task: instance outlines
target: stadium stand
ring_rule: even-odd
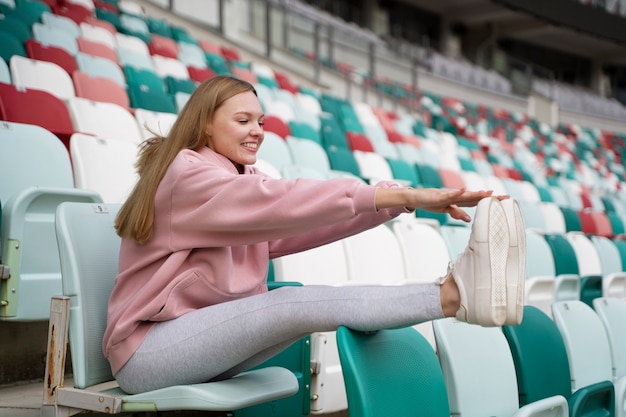
[[[453,1],[423,2],[389,8],[381,7],[358,14],[349,5],[333,14],[319,1],[204,2],[190,9],[184,1],[144,0],[1,0],[0,13],[0,135],[45,136],[52,148],[46,160],[17,163],[28,153],[23,147],[5,151],[3,188],[20,172],[26,179],[44,166],[63,176],[64,197],[56,197],[54,206],[77,197],[96,203],[122,203],[135,179],[133,164],[138,145],[154,131],[166,134],[197,84],[217,74],[231,74],[254,83],[265,113],[265,141],[259,152],[258,168],[275,177],[320,179],[345,176],[373,182],[383,179],[414,187],[488,188],[518,200],[527,226],[526,320],[521,326],[502,329],[511,350],[504,350],[502,332],[461,329],[451,320],[415,326],[422,336],[406,336],[423,351],[422,335],[439,356],[444,378],[432,366],[433,352],[427,350],[418,365],[427,366],[453,396],[439,402],[437,410],[446,415],[489,404],[507,411],[482,410],[489,415],[509,415],[559,394],[554,410],[568,408],[573,417],[601,411],[623,417],[622,333],[616,325],[622,319],[626,269],[626,171],[622,154],[626,148],[626,107],[618,100],[625,89],[623,64],[614,61],[597,71],[586,61],[576,60],[581,71],[545,69],[546,60],[532,61],[532,35],[523,26],[537,27],[550,48],[559,48],[558,36],[600,53],[607,40],[589,41],[583,26],[574,35],[537,18],[530,26],[528,14],[505,6],[516,1],[480,2],[487,15],[515,18],[520,24],[519,41],[504,31],[494,31],[494,45],[472,45],[472,39],[486,38],[475,23],[483,17]],[[417,211],[367,233],[306,252],[273,260],[273,278],[278,283],[349,285],[360,283],[399,285],[430,281],[444,273],[448,263],[466,246],[469,226],[443,215]],[[345,377],[335,332],[324,332],[300,342],[276,362],[298,378],[298,395],[235,412],[234,416],[353,415],[359,408],[351,398],[357,376]],[[4,386],[44,376],[43,365],[22,353],[33,338],[34,322],[48,321],[50,297],[61,292],[58,267],[51,282],[14,286],[15,280],[0,279],[0,335],[19,327],[21,336],[0,346],[7,354],[0,361],[0,400]],[[591,350],[589,331],[603,332],[589,307],[593,306],[609,334],[596,369],[604,374],[585,380],[578,372],[584,362],[565,354],[582,345],[566,338],[584,331]],[[626,19],[625,1],[592,2],[564,0],[554,7],[588,10],[590,19]],[[2,197],[2,265],[17,265],[9,253],[13,225],[29,220]],[[471,383],[477,389],[470,394],[449,378],[462,375],[472,382],[490,372],[501,394],[476,402],[487,385]],[[341,329],[346,358],[371,342],[393,337],[391,331],[364,336]],[[425,33],[410,32],[406,22],[444,14],[460,31],[424,23]],[[53,265],[60,257],[48,231],[35,253]],[[488,339],[494,341],[485,362],[459,356]],[[24,245],[20,275],[26,277],[40,266]],[[383,14],[403,33],[376,34],[372,29]],[[580,410],[574,405],[587,392],[596,394],[598,410]],[[569,49],[552,53],[562,69],[572,63]],[[546,358],[527,350],[536,345],[540,334]],[[236,23],[218,19],[235,13],[249,17]],[[549,382],[539,379],[536,369],[551,369]],[[578,323],[568,316],[580,310],[587,316]],[[477,366],[461,368],[451,362],[459,359]],[[617,397],[607,399],[607,379]],[[10,361],[32,371],[15,372]],[[73,381],[82,386],[77,364]],[[561,337],[554,324],[569,331]],[[39,416],[41,391],[34,407]],[[37,355],[44,356],[46,347],[39,345]],[[448,343],[463,334],[463,343]],[[446,33],[446,42],[432,33]],[[63,167],[53,168],[53,162],[62,160]]]

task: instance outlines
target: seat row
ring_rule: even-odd
[[[579,301],[553,303],[554,320],[537,308],[526,305],[522,325],[491,328],[470,325],[451,319],[434,320],[432,324],[436,341],[436,352],[420,333],[410,328],[361,333],[342,327],[337,334],[338,346],[347,392],[348,408],[352,415],[427,415],[436,417],[484,415],[501,416],[625,416],[624,397],[626,380],[625,349],[626,332],[621,324],[626,317],[626,301],[622,298],[598,298],[592,307]]]
[[[378,227],[347,239],[301,253],[285,256],[273,260],[273,278],[278,281],[291,281],[295,278],[304,284],[347,285],[369,284],[380,285],[404,285],[416,283],[429,283],[446,273],[447,264],[464,249],[469,239],[470,228],[454,226],[439,226],[435,223],[408,217],[404,217],[385,226]],[[526,293],[526,305],[532,305],[544,314],[552,316],[551,307],[556,302],[584,302],[589,306],[595,299],[607,296],[622,300],[626,295],[626,284],[622,267],[613,274],[582,277],[578,274],[558,275],[548,266],[565,262],[578,262],[573,252],[574,259],[562,260],[557,258],[568,256],[552,248],[550,242],[555,239],[567,243],[568,239],[577,240],[580,236],[541,236],[532,231],[527,231],[528,247]],[[311,334],[311,368],[312,410],[319,413],[336,412],[347,407],[341,369],[334,332]],[[427,323],[417,327],[433,347],[437,346],[431,324]],[[589,261],[585,256],[596,250],[584,244],[577,248],[583,270]],[[616,246],[603,240],[604,245],[616,252]],[[569,286],[563,284],[567,278]],[[602,284],[606,285],[604,293]]]
[[[560,301],[551,304],[552,318],[536,307],[526,305],[522,325],[487,328],[445,319],[424,323],[417,328],[385,330],[363,334],[341,327],[336,334],[318,333],[311,336],[311,392],[304,391],[314,414],[346,409],[353,415],[405,414],[400,409],[431,416],[467,415],[522,416],[624,416],[624,336],[623,321],[626,316],[626,302],[623,297],[600,297],[593,300],[593,307],[579,300]],[[92,366],[104,360],[94,333],[102,332],[106,308],[84,309],[79,299],[109,292],[115,272],[115,262],[101,262],[117,256],[119,241],[112,228],[114,215],[120,205],[64,203],[59,208],[55,228],[62,244],[60,253],[65,274],[64,294],[78,297],[77,306],[69,314],[77,315],[71,343],[76,371],[74,396],[63,396],[65,388],[44,398],[44,406],[59,410],[70,407],[99,411],[110,405],[113,412],[139,409],[137,402],[157,410],[180,409],[226,410],[230,407],[246,407],[260,401],[274,401],[303,389],[295,383],[292,375],[274,367],[257,369],[234,379],[224,387],[214,383],[190,387],[173,387],[174,392],[150,392],[134,396],[117,390],[97,394],[99,401],[88,401],[92,394],[84,390],[92,384],[112,379],[105,366]],[[394,274],[401,269],[379,272],[368,269],[377,262],[363,263],[374,253],[383,260],[394,252],[379,250],[392,242],[393,229],[384,225],[372,230],[368,236],[358,235],[333,244],[343,247],[348,278],[359,278],[343,285],[368,284],[399,285],[411,283]],[[274,260],[274,278],[288,272],[293,259],[281,264],[282,257]],[[329,254],[323,258],[338,269],[336,251],[326,246],[318,249]],[[183,405],[181,395],[193,389],[195,401]],[[292,415],[301,415],[300,404],[291,404],[288,411]],[[103,243],[98,247],[86,243],[97,235]],[[366,253],[373,243],[382,238],[382,246]],[[305,264],[299,271],[311,273],[310,265]],[[417,223],[400,220],[391,226]],[[99,349],[86,349],[94,340]],[[275,381],[269,385],[259,385],[269,379]],[[340,275],[330,264],[326,269]],[[328,283],[324,274],[316,278]],[[245,391],[255,387],[254,396]],[[432,282],[431,276],[422,282]]]

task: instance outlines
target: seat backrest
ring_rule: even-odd
[[[381,284],[392,284],[406,280],[406,274],[399,244],[394,234],[388,226],[380,225],[358,234],[350,236],[342,240],[346,256],[349,280],[358,283]]]
[[[138,150],[137,145],[129,141],[114,139],[104,139],[89,135],[76,133],[70,138],[70,151],[76,188],[95,190],[100,195],[105,203],[123,203],[131,192],[138,178],[135,166],[137,160]]]
[[[337,241],[301,252],[287,255],[273,259],[275,280],[278,281],[295,281],[307,285],[313,284],[338,285],[345,284],[348,280],[348,275],[344,249],[341,241]]]
[[[441,233],[446,243],[450,257],[450,260],[454,260],[464,251],[468,244],[471,232],[471,228],[467,227],[450,226],[444,225],[441,228]]]
[[[572,392],[571,388],[569,364],[564,342],[556,325],[548,315],[536,307],[525,305],[523,319],[519,326],[503,326],[502,330],[510,348],[515,366],[519,393],[519,401],[521,406],[555,395],[561,395],[568,399]]]
[[[330,164],[325,149],[318,143],[309,139],[287,136],[287,144],[293,159],[294,164],[314,169],[325,175],[330,171]]]
[[[373,184],[382,180],[393,180],[393,174],[387,160],[381,155],[374,152],[370,152],[358,150],[354,150],[353,154],[358,165],[361,176]]]
[[[0,155],[9,155],[0,166],[0,178],[11,178],[0,185],[0,201],[2,205],[2,263],[11,267],[11,275],[8,281],[3,280],[0,285],[12,288],[12,292],[1,291],[10,301],[0,309],[0,315],[17,320],[43,320],[49,317],[50,296],[61,292],[60,264],[54,230],[54,214],[59,203],[65,201],[102,201],[94,191],[75,190],[72,177],[72,168],[67,150],[58,138],[48,131],[37,126],[6,122],[0,122]]]
[[[430,283],[439,277],[443,277],[447,271],[447,266],[450,260],[448,249],[445,241],[438,229],[431,224],[426,222],[421,222],[416,219],[413,221],[393,221],[392,228],[400,246],[406,271],[407,280],[425,283]]]
[[[614,381],[626,376],[626,348],[626,327],[623,326],[626,321],[626,301],[624,298],[606,297],[601,298],[596,298],[593,302],[594,309],[603,323],[608,338],[613,368],[613,373]]]
[[[450,413],[444,380],[436,355],[428,341],[412,327],[390,330],[383,330],[372,333],[364,333],[351,330],[345,327],[340,327],[337,332],[337,341],[347,394],[349,411],[351,417],[382,416],[402,416],[417,415],[433,417],[448,417]]]
[[[33,38],[45,45],[51,45],[59,47],[65,50],[73,56],[75,56],[78,52],[78,45],[76,39],[72,35],[65,31],[65,30],[36,22],[32,26]]]
[[[143,139],[142,133],[135,117],[125,108],[116,104],[95,101],[82,98],[74,98],[69,101],[68,106],[75,130],[79,132],[94,135],[100,138],[109,139],[124,140],[139,144]]]
[[[75,57],[65,50],[55,46],[49,45],[45,45],[34,39],[28,39],[25,44],[28,56],[30,58],[38,60],[51,62],[55,63],[61,67],[70,75],[78,68]]]
[[[57,97],[62,100],[67,100],[75,96],[75,92],[71,77],[62,67],[52,62],[43,61],[17,56],[12,56],[9,63],[11,70],[13,83],[17,86],[32,89],[43,90]]]
[[[595,247],[589,238],[581,232],[569,232],[565,235],[573,248],[575,252],[579,270],[579,275],[583,276],[594,275],[602,275],[602,270],[599,256]]]
[[[606,236],[593,236],[589,237],[596,250],[600,261],[602,275],[608,275],[614,273],[623,272],[622,260],[618,249],[614,242]]]
[[[556,275],[567,274],[579,274],[579,268],[576,253],[573,247],[564,234],[552,233],[544,236],[552,251],[555,262],[555,269]]]
[[[92,77],[103,77],[108,78],[116,82],[120,87],[125,88],[126,84],[125,76],[118,64],[105,58],[94,56],[81,52],[77,54],[76,59],[79,71],[86,73]]]
[[[74,382],[75,387],[82,388],[112,380],[110,366],[102,352],[102,338],[105,330],[108,300],[113,287],[117,269],[120,244],[121,240],[117,235],[113,226],[115,217],[119,209],[119,205],[67,203],[62,203],[57,210],[56,223],[62,274],[63,294],[71,298],[69,335]]]
[[[514,365],[510,350],[502,331],[496,327],[484,327],[473,325],[449,318],[434,321],[433,326],[439,358],[445,381],[451,413],[458,416],[513,416],[519,407],[517,385]]]
[[[567,301],[555,302],[552,306],[554,320],[563,338],[568,355],[572,385],[572,390],[577,390],[583,387],[604,381],[612,381],[612,371],[611,356],[608,338],[601,320],[591,307],[582,301]]]
[[[0,166],[0,178],[11,179],[10,181],[2,181],[0,185],[0,200],[4,206],[7,200],[26,188],[35,186],[42,187],[69,188],[73,187],[72,168],[67,150],[59,140],[51,133],[45,129],[38,126],[20,123],[0,122],[0,155],[12,155],[4,159]]]
[[[73,80],[77,97],[99,102],[113,103],[130,110],[130,100],[125,88],[121,86],[117,82],[110,78],[102,76],[93,76],[79,69],[73,73]]]
[[[143,134],[143,138],[146,139],[153,137],[155,133],[166,137],[177,118],[176,114],[161,112],[155,112],[143,109],[135,109],[135,117],[139,126],[141,129]],[[149,128],[153,133],[152,133],[146,129]]]
[[[43,127],[63,139],[68,139],[73,131],[72,121],[67,108],[61,99],[47,92],[33,89],[19,89],[12,85],[6,84],[0,84],[0,99],[5,117],[7,121],[27,124],[31,124]]]
[[[259,149],[257,156],[258,158],[263,159],[271,163],[280,171],[282,171],[284,167],[289,166],[294,164],[293,158],[286,142],[278,135],[272,132],[265,131],[264,140],[262,145]]]

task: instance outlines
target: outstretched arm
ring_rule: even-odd
[[[433,212],[440,213],[448,213],[451,217],[468,222],[471,220],[469,215],[460,207],[474,207],[481,199],[492,196],[493,191],[467,191],[463,189],[411,188],[378,188],[376,194],[376,208],[381,209],[405,206],[410,209],[422,209]],[[507,196],[496,196],[501,200],[509,197]]]

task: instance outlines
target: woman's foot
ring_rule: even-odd
[[[517,297],[516,289],[523,288],[524,275],[519,272],[519,264],[525,260],[525,249],[520,253],[520,241],[519,233],[520,227],[513,216],[513,221],[508,221],[507,210],[497,198],[485,198],[478,203],[467,249],[449,266],[449,271],[442,285],[446,284],[446,278],[452,276],[457,287],[460,299],[460,307],[455,315],[459,320],[484,326],[500,326],[506,323],[509,319],[517,321],[518,317],[517,313],[518,309],[523,309],[523,297]],[[441,303],[445,313],[451,302]],[[509,300],[508,289],[516,294]],[[451,286],[447,286],[445,292],[452,290]],[[512,251],[519,256],[509,256]]]

